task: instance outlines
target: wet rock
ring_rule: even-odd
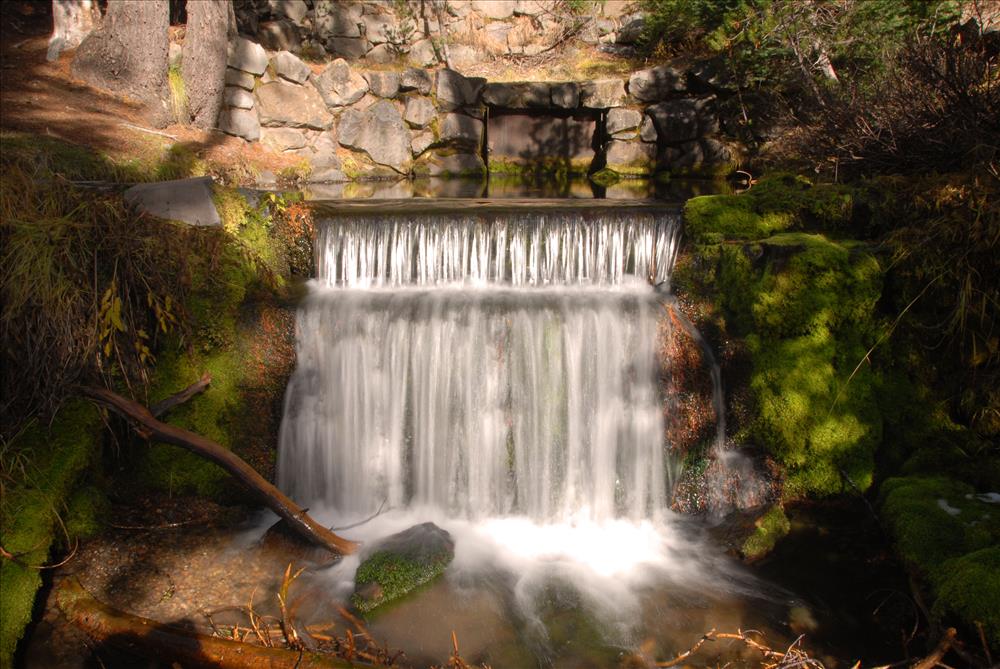
[[[315,85],[327,106],[332,107],[337,107],[349,105],[361,99],[369,89],[369,85],[366,79],[358,73],[353,71],[345,59],[336,59],[314,81]]]
[[[302,86],[279,80],[258,87],[255,94],[261,125],[299,127],[303,127],[321,130],[329,128],[332,124],[332,117],[319,93],[311,86]]]
[[[624,79],[601,79],[580,83],[580,104],[584,107],[598,109],[625,106],[627,96]]]
[[[241,37],[233,41],[230,49],[227,62],[227,66],[258,76],[264,73],[269,63],[264,49],[261,45]]]
[[[606,129],[608,133],[613,135],[624,131],[633,130],[639,127],[642,122],[643,116],[639,111],[627,109],[613,108],[608,111],[606,119]]]
[[[179,221],[197,226],[219,226],[221,222],[212,197],[212,178],[202,177],[135,185],[124,192],[124,199],[126,204],[148,214],[164,219]]]
[[[377,96],[383,98],[393,98],[398,94],[400,87],[400,75],[396,72],[368,72],[363,75],[369,86],[372,93]]]
[[[359,611],[366,614],[389,602],[397,600],[439,576],[454,557],[454,544],[448,532],[431,523],[423,523],[384,539],[369,549],[356,572],[355,581],[355,591],[351,598],[352,605]]]
[[[420,97],[409,97],[406,101],[404,111],[404,119],[410,126],[418,128],[426,127],[436,116],[436,111],[432,103],[428,98]]]
[[[241,137],[249,141],[255,141],[259,139],[261,130],[257,112],[246,109],[232,108],[224,111],[220,114],[219,129],[225,133]]]
[[[461,114],[452,113],[444,115],[440,122],[439,139],[442,143],[474,149],[478,148],[482,138],[484,126],[483,121]]]
[[[311,70],[306,64],[293,54],[287,51],[281,51],[272,58],[272,65],[275,71],[278,76],[298,84],[302,84],[306,82],[311,74]]]
[[[405,173],[411,164],[410,134],[395,106],[388,101],[382,100],[363,112],[348,108],[342,116],[338,130],[338,140],[343,146],[363,151],[369,155],[374,162],[389,167],[398,172]]]
[[[682,72],[674,68],[664,65],[637,71],[629,77],[628,90],[629,94],[637,100],[644,102],[656,102],[664,99],[672,93],[686,90],[686,77]]]
[[[253,90],[255,80],[254,76],[246,72],[232,68],[227,68],[225,75],[225,85],[230,86],[239,87],[249,91]]]

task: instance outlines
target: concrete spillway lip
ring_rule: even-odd
[[[516,211],[551,212],[563,211],[599,215],[603,212],[614,213],[634,212],[680,214],[682,205],[658,200],[627,200],[527,198],[411,198],[406,199],[350,200],[317,200],[309,203],[317,216],[324,217],[387,214],[420,215],[448,213],[477,214],[492,214]]]

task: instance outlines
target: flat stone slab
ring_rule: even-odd
[[[164,219],[178,221],[197,226],[220,226],[221,221],[212,197],[212,178],[207,176],[187,179],[134,185],[125,192],[123,197],[126,203],[142,212]]]

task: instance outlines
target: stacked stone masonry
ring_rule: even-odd
[[[643,176],[659,171],[698,173],[718,170],[732,162],[731,153],[721,135],[713,92],[701,83],[697,72],[663,66],[644,69],[626,77],[564,82],[488,82],[444,66],[436,49],[421,51],[420,43],[439,26],[437,16],[421,19],[419,31],[390,12],[398,3],[304,1],[300,0],[237,0],[237,14],[244,32],[252,16],[269,18],[253,27],[257,42],[240,36],[230,46],[224,103],[218,126],[223,131],[304,161],[312,180],[332,182],[419,175],[482,175],[488,170],[552,167],[555,162],[574,172],[591,173],[603,167],[623,176]],[[485,26],[520,20],[540,24],[551,9],[545,0],[447,1],[448,16],[474,26],[481,15]],[[629,3],[604,2],[607,15],[594,22],[606,35],[619,35],[639,17],[620,13]],[[504,37],[507,45],[519,41],[513,27],[507,32],[494,27],[494,38]],[[454,45],[450,46],[452,65],[457,68]],[[380,45],[388,57],[372,56]]]

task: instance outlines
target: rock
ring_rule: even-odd
[[[326,44],[327,50],[336,56],[356,60],[362,58],[370,49],[370,45],[365,38],[334,37],[329,39]]]
[[[702,138],[699,143],[706,163],[712,165],[720,165],[732,162],[733,155],[730,149],[724,144],[718,140],[713,138]]]
[[[281,19],[261,23],[256,34],[263,46],[273,51],[284,50],[298,52],[301,48],[301,36],[299,28],[296,24],[287,19]]]
[[[483,102],[489,105],[500,107],[513,108],[519,106],[519,102],[520,92],[516,84],[506,83],[489,83],[484,87],[483,98]]]
[[[337,556],[325,549],[305,543],[301,537],[289,528],[287,521],[282,519],[270,526],[260,540],[260,551],[269,558],[277,560],[289,559],[299,562],[306,562],[311,565],[322,566],[330,565],[337,560]],[[266,189],[277,186],[277,179],[273,173],[268,172],[261,175],[257,185]]]
[[[622,79],[603,79],[580,83],[580,104],[584,107],[596,109],[619,107],[624,106],[627,98],[625,83]]]
[[[242,88],[246,90],[253,90],[255,78],[251,74],[232,68],[227,68],[225,75],[225,86],[234,86]]]
[[[483,101],[487,104],[500,107],[520,109],[524,108],[547,107],[552,106],[551,93],[551,85],[544,82],[516,82],[512,83],[496,83],[486,84],[483,93]]]
[[[308,13],[309,9],[304,0],[271,0],[272,12],[285,17],[296,23],[301,23]]]
[[[351,180],[337,167],[328,167],[314,170],[310,175],[308,179],[308,183],[343,183]]]
[[[388,42],[392,31],[394,27],[393,21],[383,15],[364,15],[362,19],[365,37],[373,44],[382,44]]]
[[[486,55],[469,45],[455,44],[448,47],[448,56],[453,67],[459,70],[468,69],[483,61]]]
[[[554,3],[550,0],[517,0],[514,11],[515,15],[530,16],[536,16],[551,11],[554,7]]]
[[[437,56],[431,41],[427,39],[423,39],[418,41],[411,45],[407,60],[414,65],[421,67],[429,67],[437,64]]]
[[[420,170],[430,176],[480,176],[486,173],[486,167],[479,154],[461,153],[443,156],[434,154]]]
[[[660,151],[659,160],[662,167],[671,171],[693,171],[699,169],[705,163],[705,154],[698,141],[689,141],[676,146],[665,147]]]
[[[338,135],[339,142],[344,146],[366,152],[376,163],[390,167],[397,172],[406,173],[411,161],[410,135],[396,107],[390,101],[382,100],[363,112],[349,109],[341,116]]]
[[[262,125],[299,127],[303,127],[321,130],[329,128],[332,124],[332,118],[319,94],[313,87],[296,85],[280,80],[259,86],[256,92],[257,107]]]
[[[370,63],[377,64],[389,64],[396,60],[397,54],[388,44],[378,44],[371,49],[365,56],[365,60]]]
[[[637,128],[643,122],[643,116],[639,111],[627,109],[613,108],[608,111],[606,118],[606,129],[607,133],[613,135],[620,132]]]
[[[652,143],[657,141],[658,134],[652,119],[650,116],[644,116],[643,119],[640,130],[640,137],[643,141]]]
[[[432,82],[431,77],[425,69],[409,68],[401,74],[400,87],[402,91],[415,90],[424,95],[430,94],[432,87]]]
[[[418,156],[431,147],[435,141],[435,137],[433,132],[429,130],[424,131],[414,135],[411,141],[411,151],[414,157]]]
[[[621,21],[621,27],[618,29],[615,42],[618,44],[627,45],[636,44],[641,37],[646,23],[644,17],[640,15],[634,15],[629,17],[623,17]]]
[[[455,544],[450,534],[433,523],[423,523],[388,537],[369,548],[354,576],[354,593],[351,597],[351,604],[361,613],[369,613],[384,604],[399,599],[416,588],[439,577],[455,556]]]
[[[361,99],[369,89],[368,81],[358,73],[353,71],[348,63],[343,59],[336,59],[319,76],[314,79],[314,83],[327,106],[332,107],[337,107],[349,105]]]
[[[608,145],[606,156],[606,167],[621,174],[648,174],[654,171],[656,159],[656,149],[655,145],[632,141],[612,140]]]
[[[602,36],[616,32],[615,31],[615,22],[609,19],[601,17],[595,21],[595,27],[599,35]]]
[[[260,135],[260,123],[256,111],[236,108],[224,110],[220,115],[219,129],[225,133],[241,137],[249,141],[255,141],[259,139]]]
[[[181,45],[177,43],[172,42],[169,44],[168,57],[168,66],[171,68],[179,68],[181,64],[183,50]]]
[[[273,57],[271,61],[274,69],[278,76],[298,84],[302,84],[307,81],[312,72],[308,66],[296,56],[287,51],[281,51]]]
[[[436,93],[439,108],[443,111],[453,111],[467,105],[476,103],[476,90],[472,82],[458,72],[450,69],[442,69],[437,72]]]
[[[404,110],[404,120],[411,126],[417,128],[422,128],[428,125],[436,116],[436,111],[433,104],[428,98],[422,97],[407,97]]]
[[[239,37],[231,44],[227,62],[228,66],[258,76],[263,74],[269,63],[264,49],[261,45],[241,37]]]
[[[628,88],[629,95],[642,102],[656,102],[664,99],[672,93],[684,91],[686,87],[686,79],[683,73],[674,68],[664,65],[634,72],[629,79]]]
[[[482,14],[491,19],[498,20],[509,18],[514,14],[517,3],[513,0],[491,0],[487,2],[476,3],[476,7]]]
[[[708,122],[702,118],[710,120],[709,99],[703,99],[683,98],[664,102],[649,106],[646,110],[647,116],[651,117],[656,129],[659,142],[674,143],[692,140],[702,135],[702,127]]]
[[[449,113],[444,115],[439,126],[439,142],[474,149],[478,149],[482,140],[484,125],[482,121],[473,118],[462,114]]]
[[[252,109],[254,105],[253,97],[251,93],[243,88],[235,87],[226,87],[224,98],[224,105],[241,109]]]
[[[221,221],[213,200],[212,177],[201,177],[135,185],[124,192],[124,199],[126,204],[148,214],[164,219],[178,221],[198,226],[220,226]]]
[[[261,142],[267,146],[278,152],[300,149],[306,146],[307,142],[306,136],[300,131],[290,128],[266,128],[262,130]]]
[[[340,169],[342,167],[340,159],[336,152],[338,145],[334,131],[328,131],[321,134],[314,142],[312,146],[312,155],[310,161],[314,168],[319,169],[331,167]]]
[[[316,17],[315,26],[316,33],[322,37],[361,37],[360,25],[363,6],[359,3],[350,3],[338,2],[332,6],[329,13]]]
[[[400,75],[396,72],[367,72],[362,75],[368,83],[371,92],[375,95],[382,98],[393,98],[399,93],[400,85]]]
[[[579,104],[579,86],[575,83],[560,83],[558,84],[553,84],[550,89],[550,97],[552,106],[559,108],[572,109],[576,108]]]

